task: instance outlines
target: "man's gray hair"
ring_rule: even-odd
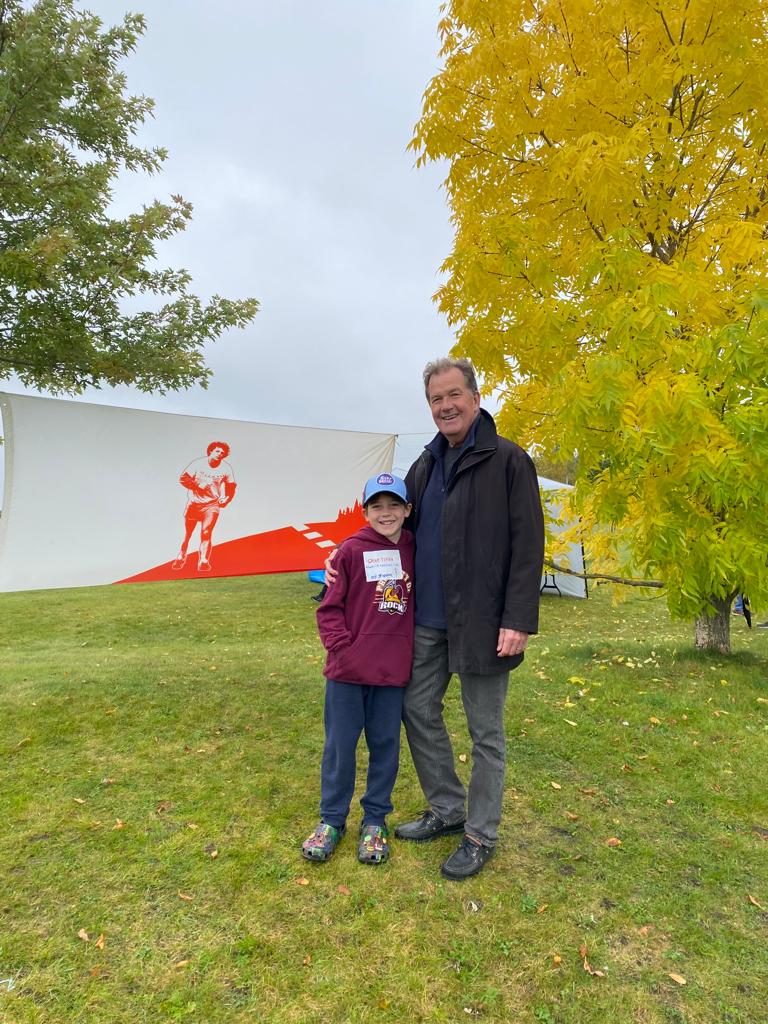
[[[427,363],[423,373],[425,393],[429,399],[429,383],[432,376],[458,368],[464,376],[466,385],[473,394],[479,393],[475,371],[471,361],[465,358],[452,359],[447,356]]]

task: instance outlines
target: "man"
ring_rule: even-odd
[[[438,433],[409,471],[405,481],[413,508],[410,524],[416,535],[415,600],[415,645],[412,677],[406,689],[403,718],[414,764],[429,807],[420,818],[394,829],[400,839],[421,842],[447,834],[464,833],[458,849],[442,864],[441,872],[447,879],[460,880],[478,874],[492,854],[497,840],[503,798],[505,763],[504,709],[510,671],[522,662],[529,635],[536,632],[544,539],[543,518],[535,469],[525,450],[497,434],[493,418],[482,409],[474,369],[467,359],[441,359],[428,364],[423,373],[426,395]],[[443,718],[443,699],[452,673],[459,674],[463,702],[473,746],[468,797],[456,773],[452,746]]]
[[[230,451],[229,444],[221,441],[213,441],[207,446],[207,457],[193,460],[180,475],[179,482],[190,492],[184,514],[185,533],[178,556],[172,564],[172,569],[180,571],[185,565],[189,543],[196,526],[200,524],[200,540],[197,568],[199,572],[211,572],[212,533],[221,509],[231,502],[235,494],[236,484],[231,466],[225,460]]]

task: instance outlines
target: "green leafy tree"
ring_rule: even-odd
[[[580,520],[596,569],[663,581],[672,614],[696,621],[695,644],[705,648],[729,649],[729,603],[736,592],[746,592],[756,607],[768,603],[768,82],[766,7],[762,0],[738,0],[725,6],[677,0],[449,0],[441,24],[443,69],[430,84],[412,145],[422,161],[445,159],[455,238],[437,301],[457,331],[458,346],[504,396],[503,429],[553,460],[577,456],[577,487],[569,511]]]
[[[109,214],[116,177],[122,170],[156,172],[166,157],[165,150],[138,147],[133,138],[154,107],[150,98],[128,95],[120,61],[133,50],[145,27],[143,16],[131,13],[117,26],[106,29],[97,17],[77,10],[73,0],[0,0],[0,380],[16,373],[23,383],[57,393],[78,393],[88,385],[131,383],[144,391],[176,389],[207,381],[201,346],[231,327],[243,327],[254,318],[259,304],[253,299],[233,301],[214,296],[207,304],[189,292],[190,276],[183,270],[161,269],[155,261],[157,243],[183,229],[191,215],[191,206],[177,195],[168,203],[156,202],[121,220]],[[136,311],[141,296],[154,296],[153,308]]]
[[[533,459],[538,475],[566,485],[574,485],[577,475],[577,459],[573,458],[565,460],[559,458],[559,452],[555,452],[548,458],[534,451]]]

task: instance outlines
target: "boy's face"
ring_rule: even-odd
[[[399,541],[405,519],[411,510],[411,504],[405,504],[395,496],[387,493],[382,493],[373,496],[363,509],[364,516],[371,528],[394,543]]]

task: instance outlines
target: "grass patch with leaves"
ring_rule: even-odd
[[[4,638],[0,644],[0,846],[4,883],[0,892],[0,1020],[8,1024],[203,1022],[454,1022],[468,1019],[563,1024],[753,1024],[766,1018],[764,979],[768,974],[768,807],[765,778],[768,731],[768,635],[735,623],[734,656],[713,658],[692,652],[687,627],[671,624],[660,600],[636,595],[616,607],[601,587],[587,601],[547,598],[526,662],[512,677],[507,708],[509,759],[503,842],[482,876],[459,885],[441,880],[438,866],[455,844],[449,837],[424,846],[393,842],[393,857],[384,867],[361,867],[354,856],[358,809],[353,809],[349,833],[328,865],[309,865],[298,856],[300,841],[316,822],[322,742],[322,650],[315,632],[310,585],[299,575],[1,595]],[[391,824],[421,812],[423,800],[405,747]],[[459,754],[470,750],[456,686],[450,688],[446,712]]]

